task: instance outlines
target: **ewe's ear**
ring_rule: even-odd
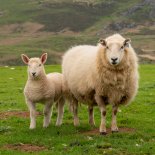
[[[43,65],[46,61],[47,59],[47,53],[43,53],[45,54],[42,54],[41,58],[40,58]]]
[[[105,39],[100,39],[99,42],[101,45],[106,46],[107,44]]]
[[[22,61],[26,64],[28,64],[29,60],[29,57],[24,54],[21,54]]]
[[[129,45],[131,41],[131,40],[132,39],[129,38],[125,39],[124,44],[123,42],[124,47],[129,47]]]

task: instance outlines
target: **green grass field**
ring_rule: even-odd
[[[69,111],[66,103],[63,124],[61,127],[55,127],[56,117],[57,113],[55,107],[54,108],[51,125],[46,129],[42,129],[43,115],[39,115],[37,118],[37,128],[34,130],[29,130],[29,117],[25,117],[11,116],[9,117],[5,116],[5,112],[20,111],[28,111],[27,107],[24,100],[23,91],[24,85],[26,81],[27,75],[26,71],[26,67],[0,67],[0,139],[0,155],[27,154],[31,153],[19,150],[12,150],[5,147],[9,144],[13,144],[15,146],[29,144],[40,146],[43,146],[47,149],[36,152],[32,152],[32,154],[43,155],[53,154],[56,155],[58,154],[69,155],[69,154],[76,155],[88,154],[93,155],[103,154],[112,155],[110,154],[119,155],[139,155],[144,154],[151,155],[155,153],[155,146],[154,148],[155,140],[155,65],[140,65],[140,86],[138,95],[133,103],[126,107],[122,106],[119,111],[117,118],[118,118],[118,126],[121,128],[125,128],[134,129],[129,132],[122,132],[113,134],[109,134],[105,136],[98,135],[100,133],[90,135],[86,132],[95,128],[91,128],[88,123],[88,117],[87,108],[82,105],[79,110],[80,123],[81,123],[79,127],[74,127],[73,124],[72,115]],[[99,127],[100,119],[100,115],[99,110],[96,106],[95,111],[95,117],[96,125],[95,129]],[[60,66],[46,66],[46,71],[49,72],[57,71],[60,72],[61,70]],[[107,123],[107,127],[110,128],[111,116],[111,108],[112,107],[108,106]],[[40,112],[42,112],[43,106],[38,104],[37,109]]]

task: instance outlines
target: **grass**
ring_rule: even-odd
[[[60,63],[62,54],[71,47],[76,45],[83,44],[90,44],[94,45],[97,43],[98,39],[98,37],[94,37],[81,35],[72,36],[74,35],[69,36],[67,35],[54,35],[50,36],[44,37],[39,37],[35,38],[31,37],[27,38],[19,43],[12,45],[0,45],[1,57],[0,55],[1,60],[0,65],[20,65],[22,64],[19,58],[19,55],[23,53],[28,54],[30,57],[35,56],[39,56],[44,51],[48,53],[49,54],[49,58],[47,63],[50,64]]]
[[[45,146],[47,150],[31,153],[33,154],[42,155],[53,154],[57,155],[62,154],[72,155],[87,154],[102,154],[129,155],[150,154],[154,154],[155,150],[154,144],[155,142],[155,112],[155,102],[154,98],[155,90],[155,65],[140,65],[139,72],[140,70],[140,86],[138,94],[134,102],[127,107],[120,107],[121,112],[118,113],[118,126],[121,127],[134,128],[136,131],[129,133],[121,133],[111,134],[106,136],[94,135],[90,136],[82,133],[92,129],[88,124],[87,109],[83,104],[79,110],[80,123],[82,124],[78,127],[73,126],[72,114],[68,111],[68,107],[66,103],[63,124],[61,127],[55,127],[56,115],[56,109],[54,108],[53,116],[51,125],[47,129],[43,129],[42,126],[43,116],[37,116],[37,128],[32,131],[28,129],[29,125],[29,118],[23,118],[14,116],[0,119],[0,154],[4,155],[6,154],[10,155],[15,154],[30,154],[27,152],[23,152],[16,150],[9,150],[4,148],[4,145],[9,144],[17,144],[21,143],[38,145]],[[26,67],[0,67],[0,111],[5,112],[9,110],[14,111],[26,111],[28,110],[24,100],[23,91],[24,85],[26,81],[27,76],[26,71]],[[51,72],[55,71],[60,72],[61,70],[60,65],[54,66],[46,66],[46,71]],[[96,125],[98,128],[100,121],[100,114],[98,109],[96,106],[95,111],[95,117]],[[111,115],[111,108],[112,107],[108,106],[107,122],[107,126],[110,127]],[[38,111],[42,111],[43,107],[42,105],[38,105],[37,108]]]
[[[102,36],[96,36],[83,34],[71,35],[66,35],[60,34],[62,35],[54,35],[42,36],[38,37],[32,36],[26,38],[22,41],[18,43],[7,45],[0,45],[0,65],[19,65],[23,64],[19,56],[23,53],[27,54],[31,57],[36,56],[40,56],[43,51],[47,52],[49,56],[49,58],[47,64],[60,64],[61,62],[61,58],[65,51],[74,46],[79,45],[87,44],[92,45],[96,45],[98,41]],[[140,52],[141,49],[151,49],[151,50],[155,48],[154,39],[154,35],[143,35],[127,34],[129,35],[124,35],[122,36],[131,38],[133,47],[135,48],[137,53],[137,48]],[[107,36],[103,36],[104,39]]]
[[[115,1],[111,0],[110,1],[102,0],[75,0],[77,1],[69,0],[25,0],[14,0],[14,3],[10,0],[0,0],[0,65],[20,65],[22,64],[19,58],[20,53],[25,53],[31,56],[39,56],[43,50],[49,53],[48,64],[60,64],[62,54],[69,48],[76,45],[83,44],[90,44],[95,45],[101,36],[103,38],[117,32],[114,30],[108,30],[109,24],[126,22],[133,23],[133,16],[142,20],[145,20],[142,18],[140,18],[144,13],[149,11],[147,6],[141,8],[140,12],[136,11],[130,18],[124,15],[125,12],[136,5],[142,1],[140,0],[131,0],[127,2],[120,0]],[[151,25],[143,28],[137,33],[128,31],[128,28],[123,35],[132,35],[132,44],[134,44],[134,47],[140,51],[142,48],[147,49],[155,49],[154,38],[155,31],[150,28]],[[42,24],[44,27],[38,30],[38,25]],[[140,36],[137,40],[137,37],[140,33]],[[26,26],[27,22],[30,26]],[[116,33],[124,33],[123,31]],[[147,22],[148,18],[145,19]],[[147,12],[147,17],[149,14]]]

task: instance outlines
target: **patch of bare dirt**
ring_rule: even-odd
[[[0,45],[12,45],[17,44],[25,40],[25,38],[19,37],[21,38],[16,37],[18,38],[13,38],[5,39],[0,41]]]
[[[19,24],[12,24],[1,26],[0,27],[0,34],[4,34],[17,33],[19,32],[24,33],[35,33],[42,29],[44,26],[44,25],[38,23],[26,22],[25,23]]]
[[[0,26],[0,35],[5,35],[4,39],[1,39],[0,41],[0,45],[13,45],[18,44],[25,41],[29,41],[31,39],[29,38],[34,38],[40,36],[46,36],[47,32],[45,32],[39,31],[45,26],[43,25],[38,23],[26,22],[27,23],[17,24],[12,24],[8,25]],[[8,37],[12,34],[19,34],[15,37],[11,37],[13,38]]]
[[[72,31],[68,28],[66,28],[58,32],[58,34],[62,34],[71,35],[76,35],[80,33]]]
[[[154,56],[147,54],[140,54],[142,55],[137,55],[141,58],[148,59],[148,60],[155,61],[155,56]]]
[[[15,150],[26,152],[36,152],[46,150],[48,149],[44,146],[39,146],[30,144],[26,144],[20,143],[18,144],[8,144],[4,146],[4,149]]]
[[[120,130],[117,132],[122,133],[131,133],[135,132],[135,129],[131,128],[122,127],[118,129]],[[85,135],[99,135],[100,133],[99,134],[99,129],[97,128],[89,131],[81,132]],[[111,130],[109,127],[107,130],[107,134],[112,134]]]
[[[152,49],[147,50],[149,49],[141,49],[142,52],[145,53],[153,54],[155,51],[154,49],[150,50]],[[148,46],[148,48],[149,48],[149,47]]]
[[[6,119],[6,118],[15,116],[16,117],[28,118],[30,114],[28,113],[30,112],[24,111],[9,111],[5,112],[0,112],[0,119]],[[40,115],[43,113],[37,112],[36,115]]]

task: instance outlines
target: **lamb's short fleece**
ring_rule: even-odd
[[[91,46],[87,45],[77,46],[72,48],[67,51],[63,58],[62,68],[64,77],[64,82],[66,94],[68,94],[73,105],[74,120],[74,124],[77,125],[79,124],[79,120],[77,114],[78,101],[88,104],[89,110],[89,120],[90,124],[94,125],[93,111],[93,107],[96,103],[99,107],[101,112],[101,117],[100,132],[105,135],[106,131],[106,105],[110,103],[112,106],[112,120],[111,131],[118,131],[116,119],[116,115],[118,108],[119,104],[128,104],[135,96],[137,92],[138,86],[138,68],[137,57],[135,52],[130,43],[130,39],[126,39],[118,34],[110,36],[105,39],[101,39],[97,46]]]
[[[50,122],[52,112],[51,111],[54,102],[56,102],[58,110],[58,115],[56,125],[61,125],[62,123],[63,114],[64,108],[64,103],[65,103],[63,95],[63,91],[62,86],[63,88],[63,75],[59,73],[51,73],[46,75],[44,68],[44,63],[46,62],[47,58],[47,53],[45,53],[40,57],[42,58],[31,58],[29,59],[27,55],[22,54],[21,56],[24,63],[28,65],[28,79],[25,86],[24,93],[27,105],[28,105],[30,112],[30,129],[32,129],[36,127],[36,103],[41,103],[45,104],[44,111],[44,118],[43,127],[48,127]]]

